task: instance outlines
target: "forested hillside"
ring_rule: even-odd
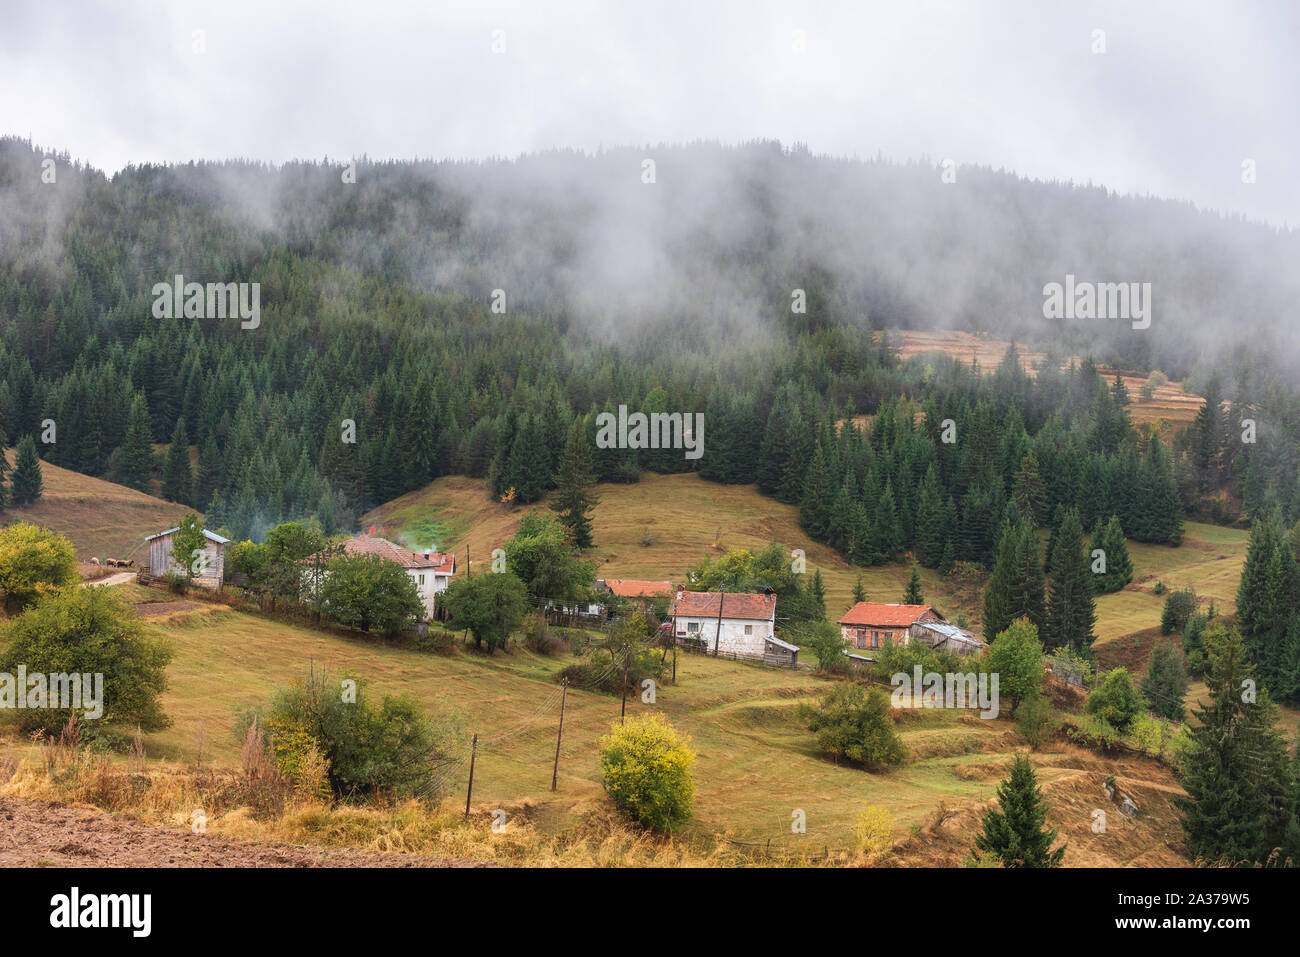
[[[593,450],[598,479],[634,481],[639,471],[698,470],[717,482],[752,482],[781,501],[804,504],[807,529],[859,562],[885,561],[913,549],[926,564],[989,560],[1010,501],[1050,523],[1059,506],[1078,505],[1086,525],[1115,513],[1133,538],[1176,544],[1180,510],[1254,513],[1278,508],[1288,526],[1300,518],[1296,451],[1300,406],[1288,379],[1291,345],[1271,332],[1295,300],[1297,236],[1171,204],[964,168],[956,184],[942,184],[929,165],[832,160],[766,143],[731,149],[711,145],[539,156],[493,163],[358,163],[352,184],[340,164],[304,163],[275,168],[241,162],[127,169],[111,178],[56,156],[57,182],[42,182],[42,152],[14,138],[0,143],[0,424],[10,444],[54,420],[58,441],[38,446],[57,465],[146,489],[153,467],[152,442],[197,449],[197,473],[177,454],[160,471],[165,495],[207,511],[210,524],[253,538],[278,520],[316,515],[327,529],[351,526],[362,511],[447,473],[487,477],[494,494],[532,502],[549,489],[574,418],[626,405],[633,409],[706,413],[706,455],[693,462],[676,450]],[[932,355],[901,361],[874,333],[883,327],[946,325],[989,330],[1126,367],[1185,375],[1214,401],[1186,437],[1152,434],[1129,425],[1124,389],[1101,381],[1090,362],[1026,376],[1012,354],[991,377]],[[1158,290],[1152,327],[1137,331],[1121,320],[1043,320],[1042,286],[1071,272],[1105,281],[1151,281]],[[236,319],[154,318],[152,287],[180,273],[190,282],[260,282],[261,324],[245,330]],[[1259,422],[1257,445],[1241,443],[1237,421],[1248,413]],[[868,433],[833,425],[860,413],[879,414]],[[805,291],[807,310],[792,311],[792,290]],[[642,155],[656,159],[654,181],[646,183]]]

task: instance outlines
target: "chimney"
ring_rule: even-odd
[[[679,588],[676,595],[676,600],[681,601],[684,596],[684,589]]]

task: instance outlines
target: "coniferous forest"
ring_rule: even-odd
[[[0,427],[13,445],[55,422],[58,442],[36,444],[48,462],[161,494],[205,512],[207,524],[256,540],[280,521],[316,517],[326,531],[354,528],[361,512],[449,473],[485,478],[493,497],[534,503],[554,487],[566,446],[584,435],[595,480],[634,483],[641,472],[697,471],[708,481],[753,484],[777,501],[797,505],[806,531],[861,566],[904,559],[944,571],[960,561],[993,568],[1008,528],[1044,528],[1055,538],[1070,512],[1082,530],[1177,547],[1184,517],[1267,521],[1277,537],[1300,521],[1300,402],[1288,373],[1292,350],[1268,331],[1296,276],[1283,270],[1245,291],[1240,271],[1210,259],[1210,229],[1237,255],[1279,262],[1295,252],[1295,235],[1195,211],[1184,204],[1135,199],[977,170],[958,200],[936,191],[927,167],[814,158],[800,147],[695,145],[656,151],[667,177],[645,189],[634,178],[638,153],[552,153],[505,163],[359,163],[351,186],[335,164],[204,163],[173,167],[130,167],[111,178],[61,157],[58,185],[41,183],[39,149],[11,137],[0,146],[3,253],[0,257]],[[1108,320],[1044,325],[1040,287],[1059,273],[1049,222],[1078,220],[1093,268],[1140,263],[1172,302],[1146,331]],[[706,454],[692,462],[677,450],[596,448],[596,414],[629,409],[706,413]],[[1048,359],[1031,377],[1014,344],[994,370],[931,353],[902,361],[887,330],[948,325],[1044,344]],[[1163,371],[1207,396],[1196,423],[1173,434],[1131,424],[1124,383],[1100,375],[1098,366]],[[262,314],[256,328],[198,315],[156,318],[153,287],[178,275],[188,282],[259,282]],[[851,223],[820,200],[811,182],[832,183],[861,200],[874,217]],[[1136,251],[1108,239],[1135,222],[1156,223],[1165,239]],[[928,218],[907,219],[899,193],[953,227],[957,242],[935,246]],[[807,204],[826,228],[791,237],[782,225]],[[969,277],[986,268],[998,283],[967,281],[961,302],[937,280],[959,272]],[[602,242],[643,240],[642,254],[602,262]],[[711,215],[728,203],[744,210],[741,242]],[[1012,225],[1000,209],[1021,194],[1039,203]],[[601,212],[615,191],[633,196],[622,219]],[[908,285],[886,246],[915,256]],[[1231,311],[1238,332],[1211,337],[1206,330]],[[976,243],[976,220],[1004,241]],[[1254,442],[1238,436],[1245,418],[1259,424]],[[1300,633],[1279,623],[1272,648]],[[1267,542],[1252,567],[1268,575]]]

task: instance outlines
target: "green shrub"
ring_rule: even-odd
[[[661,715],[646,715],[629,718],[624,724],[613,726],[611,733],[600,741],[601,768],[604,787],[618,809],[635,822],[658,831],[671,832],[689,820],[693,808],[694,786],[690,772],[695,756],[688,739],[681,736]]]
[[[802,638],[803,646],[809,648],[817,658],[817,671],[826,674],[842,674],[848,670],[848,660],[845,654],[846,646],[839,627],[825,621],[810,624]]]
[[[166,668],[173,654],[165,640],[149,636],[133,611],[113,589],[101,586],[67,589],[47,596],[11,621],[6,631],[7,645],[0,656],[0,671],[13,676],[21,665],[29,675],[102,674],[102,714],[92,724],[138,726],[145,731],[157,731],[171,725],[158,699],[166,687]],[[23,729],[56,729],[75,713],[80,720],[91,707],[84,699],[82,709],[5,709]]]
[[[1167,635],[1182,631],[1196,608],[1196,596],[1194,590],[1190,588],[1183,588],[1170,593],[1166,598],[1162,614],[1160,629],[1162,635]]]
[[[825,754],[870,768],[902,764],[908,754],[894,729],[891,717],[889,697],[879,688],[866,688],[854,683],[842,682],[836,684],[822,699],[817,709],[801,704],[800,713],[816,736],[817,746]]]
[[[0,588],[4,593],[6,611],[12,613],[30,605],[39,597],[78,581],[76,553],[72,543],[63,535],[27,522],[18,522],[0,531]]]
[[[1035,751],[1051,737],[1056,728],[1056,724],[1051,703],[1045,696],[1040,695],[1027,700],[1016,710],[1015,717],[1017,729]]]
[[[1107,674],[1100,686],[1089,695],[1085,708],[1088,713],[1096,716],[1121,734],[1128,733],[1135,719],[1144,709],[1143,702],[1134,686],[1126,668],[1117,668]]]
[[[369,703],[362,682],[355,679],[332,681],[323,673],[314,672],[306,678],[276,691],[264,718],[259,719],[281,772],[300,786],[314,778],[322,765],[332,794],[350,800],[381,795],[392,798],[437,797],[438,770],[451,763],[464,741],[455,716],[446,712],[431,720],[414,698],[385,696],[377,707]],[[255,715],[247,714],[237,729],[242,738]]]
[[[998,674],[998,693],[1010,699],[1013,710],[1017,710],[1022,702],[1037,697],[1041,692],[1045,671],[1043,651],[1039,641],[1037,628],[1028,619],[1020,618],[995,638],[984,659],[985,670],[990,674]]]

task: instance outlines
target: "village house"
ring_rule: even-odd
[[[631,600],[647,605],[655,598],[670,598],[673,593],[673,584],[669,581],[622,579],[598,579],[595,583],[595,590]]]
[[[177,526],[147,537],[149,559],[148,564],[140,569],[139,574],[142,579],[153,577],[161,578],[168,575],[189,575],[192,584],[215,590],[221,587],[224,574],[224,549],[230,540],[206,529],[202,530],[206,543],[200,555],[192,557],[188,568],[177,562],[173,553],[175,533],[179,530]]]
[[[678,590],[668,610],[675,639],[681,644],[692,644],[709,654],[761,660],[790,667],[797,665],[798,647],[774,637],[777,596],[769,590],[765,594],[697,592]]]
[[[399,564],[413,581],[428,618],[432,619],[438,615],[437,596],[445,591],[455,570],[455,555],[430,551],[413,551],[380,537],[362,534],[341,543],[345,555],[371,555]],[[303,584],[308,593],[315,592],[316,556],[311,556],[304,560]],[[322,568],[320,575],[322,580],[329,573]]]
[[[916,640],[934,648],[968,654],[981,654],[985,643],[968,631],[946,621],[933,606],[879,603],[863,601],[853,606],[838,622],[843,640],[853,649],[879,649],[888,641],[898,646]]]

